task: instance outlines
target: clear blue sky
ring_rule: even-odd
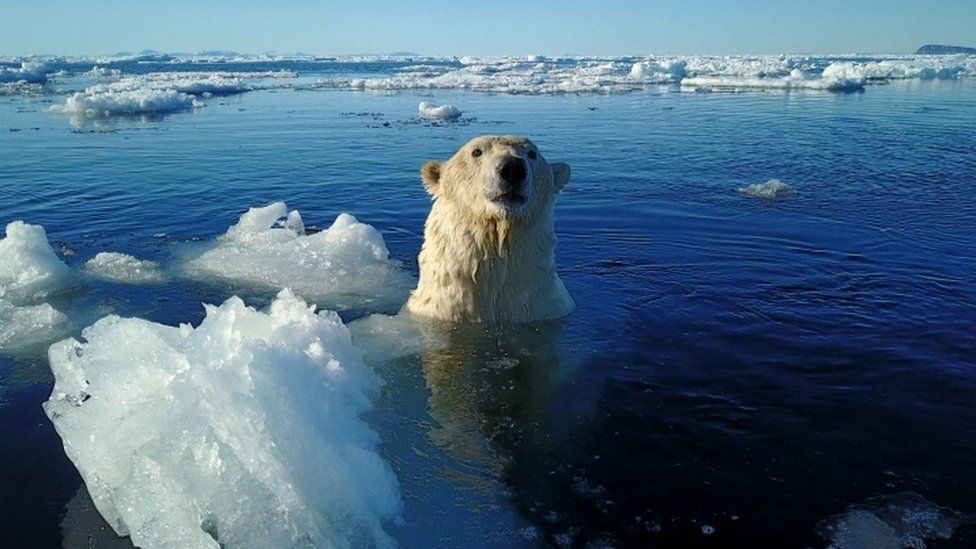
[[[251,53],[300,51],[321,54],[409,51],[426,54],[685,54],[842,53],[848,52],[909,53],[925,42],[976,46],[976,0],[739,0],[635,1],[611,0],[602,2],[485,0],[466,2],[281,0],[277,2],[250,0],[125,0],[0,0],[0,55],[59,54],[103,54],[150,49],[172,52],[193,52],[222,49]]]

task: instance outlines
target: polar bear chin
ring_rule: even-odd
[[[425,225],[425,240],[419,256],[420,280],[404,308],[409,314],[454,322],[466,321],[490,324],[519,323],[562,317],[573,311],[574,303],[556,272],[553,209],[556,196],[569,179],[570,170],[567,164],[548,164],[531,140],[512,136],[483,136],[471,140],[446,162],[427,162],[421,169],[423,182],[434,201]]]

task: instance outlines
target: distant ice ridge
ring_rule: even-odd
[[[141,547],[388,547],[396,545],[383,526],[398,516],[402,508],[397,478],[376,448],[380,437],[362,420],[380,383],[351,342],[349,332],[334,312],[318,312],[284,289],[264,313],[248,307],[236,296],[218,307],[206,306],[206,319],[198,326],[168,326],[109,315],[83,331],[83,343],[70,338],[51,347],[49,357],[56,384],[44,408],[64,443],[65,452],[79,470],[97,508],[119,535],[127,535]]]
[[[838,71],[831,71],[832,65],[826,68],[821,75],[805,72],[799,69],[793,69],[789,75],[780,77],[774,76],[753,77],[749,76],[705,76],[684,78],[681,82],[682,87],[698,89],[730,88],[785,89],[800,89],[846,91],[862,89],[866,80],[862,77],[848,77]]]
[[[745,187],[738,188],[738,192],[744,195],[769,200],[788,196],[792,196],[796,194],[795,189],[789,185],[777,179],[771,179],[763,183],[751,184]]]
[[[270,289],[290,288],[302,297],[323,307],[388,312],[395,312],[406,300],[413,281],[389,258],[389,252],[379,231],[347,214],[341,214],[327,230],[307,235],[300,214],[296,211],[288,212],[285,203],[277,202],[265,207],[251,208],[210,248],[186,264],[186,271],[192,278],[213,279],[248,284]]]
[[[164,281],[164,276],[159,264],[153,261],[141,260],[133,256],[116,252],[101,252],[85,263],[86,269],[92,274],[97,277],[120,282],[136,284],[156,283]]]
[[[43,227],[16,221],[7,224],[5,237],[0,242],[0,351],[10,352],[52,341],[67,334],[71,327],[68,317],[44,301],[51,296],[63,292],[77,285],[77,278],[68,266],[59,259],[49,244]]]
[[[420,118],[434,120],[453,120],[459,118],[462,114],[460,110],[451,105],[445,105],[439,106],[431,104],[425,101],[421,101],[418,108]]]
[[[38,84],[47,82],[48,75],[53,71],[46,64],[38,62],[23,61],[20,68],[12,68],[4,66],[0,66],[0,83],[8,83],[23,82],[31,84]]]
[[[939,56],[720,56],[578,57],[547,58],[538,56],[520,57],[475,57],[414,59],[418,64],[401,67],[394,75],[368,78],[322,78],[315,84],[319,87],[370,90],[451,89],[520,94],[599,93],[622,93],[658,85],[679,84],[690,90],[701,88],[746,88],[801,89],[834,91],[859,89],[873,81],[901,78],[952,78],[976,75],[976,56],[957,55]]]

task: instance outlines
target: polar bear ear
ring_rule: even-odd
[[[440,163],[435,161],[427,161],[421,168],[421,172],[422,180],[427,191],[432,196],[436,196],[439,183],[441,168]]]
[[[571,173],[570,166],[564,163],[552,163],[551,168],[553,173],[556,192],[559,192],[569,181]]]

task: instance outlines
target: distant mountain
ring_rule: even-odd
[[[976,54],[976,48],[959,46],[943,45],[927,44],[919,48],[915,53],[918,54]]]

